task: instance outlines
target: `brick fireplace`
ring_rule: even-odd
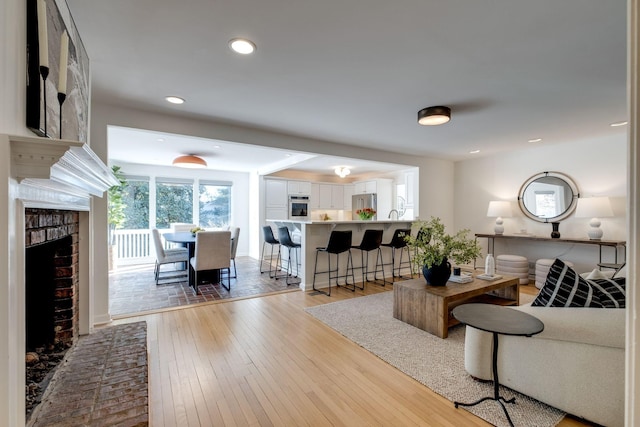
[[[4,183],[0,188],[0,200],[7,200],[0,212],[0,261],[3,284],[0,288],[0,366],[0,426],[25,425],[25,403],[26,303],[27,297],[26,282],[27,270],[26,261],[27,251],[37,248],[47,253],[43,246],[68,239],[67,249],[54,248],[51,262],[55,285],[47,291],[59,305],[47,308],[53,315],[53,341],[73,339],[79,335],[89,333],[93,326],[111,320],[101,303],[109,299],[99,300],[96,295],[104,296],[103,278],[96,275],[95,270],[106,271],[106,202],[103,198],[107,189],[119,183],[108,167],[85,143],[44,138],[0,134],[0,178]],[[45,270],[36,260],[35,267],[30,266],[29,272]],[[104,229],[94,226],[105,221]],[[96,312],[96,304],[101,311]]]
[[[26,345],[28,351],[41,347],[61,344],[68,347],[79,337],[79,307],[78,288],[79,278],[78,245],[79,213],[74,211],[26,208],[25,213],[25,264],[26,286],[25,292],[26,312]]]

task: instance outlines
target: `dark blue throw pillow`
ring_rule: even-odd
[[[544,285],[535,300],[533,301],[532,306],[550,307],[592,307],[603,308],[604,306],[600,297],[601,293],[592,286],[587,280],[583,278],[561,260],[556,259],[549,271]]]

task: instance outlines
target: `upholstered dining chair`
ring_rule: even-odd
[[[189,232],[194,228],[198,226],[196,224],[186,223],[171,223],[170,226],[173,232]]]
[[[230,227],[231,237],[231,260],[233,263],[233,274],[232,278],[237,278],[237,272],[235,259],[237,251],[240,228],[238,227]]]
[[[160,266],[164,264],[176,263],[180,262],[186,265],[189,261],[189,254],[187,248],[182,248],[164,249],[161,237],[158,229],[152,229],[152,234],[156,258],[154,272],[155,280],[157,286],[160,279]]]
[[[199,277],[201,273],[214,270],[219,270],[220,284],[230,292],[230,270],[231,248],[231,231],[201,231],[196,234],[195,252],[194,257],[190,258],[189,284],[193,287],[196,294],[198,293],[198,286],[201,278]],[[227,286],[224,285],[224,274],[227,278]]]

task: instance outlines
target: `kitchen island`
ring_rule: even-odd
[[[307,221],[291,220],[271,220],[267,219],[267,223],[272,226],[276,237],[278,227],[287,227],[294,241],[301,243],[299,277],[301,281],[300,288],[304,291],[312,289],[317,247],[325,247],[333,230],[343,231],[352,230],[352,245],[359,245],[366,229],[372,229],[383,230],[383,243],[390,242],[396,229],[411,228],[412,220],[312,220]],[[382,252],[384,263],[389,265],[385,266],[385,276],[388,282],[392,280],[391,261],[391,249],[383,247]],[[356,282],[361,282],[362,278],[359,268],[361,264],[360,250],[352,250]],[[328,274],[321,274],[316,277],[316,288],[323,288],[328,287]],[[327,271],[327,254],[323,253],[318,256],[318,271]],[[346,253],[340,255],[340,275],[345,275],[347,259]],[[376,251],[370,251],[369,260],[370,272],[374,269],[376,258]],[[407,277],[410,273],[408,266],[400,272]],[[288,260],[286,259],[287,251],[283,252],[285,267]],[[340,279],[340,284],[344,284],[344,279]],[[295,273],[295,266],[292,267]]]

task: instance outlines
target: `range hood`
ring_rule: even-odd
[[[72,207],[79,210],[89,210],[91,196],[103,197],[105,190],[120,183],[108,167],[85,143],[73,141],[4,135],[8,138],[11,151],[11,177],[19,183],[17,199],[22,199],[28,206],[30,200],[39,205]]]

